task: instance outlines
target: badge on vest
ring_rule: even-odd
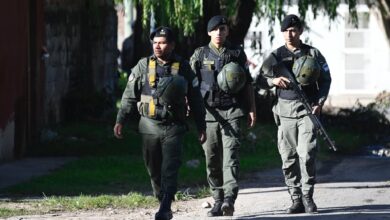
[[[204,60],[203,63],[205,65],[214,65],[215,64],[214,60]]]
[[[213,68],[215,64],[215,61],[213,60],[204,60],[203,63],[203,65],[207,67],[208,68],[206,69],[211,71],[215,68]]]

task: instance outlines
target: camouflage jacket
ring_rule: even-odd
[[[319,50],[314,47],[307,45],[302,43],[301,48],[293,52],[291,50],[291,59],[295,59],[294,54],[304,53],[313,56],[317,61],[322,69],[319,78],[316,83],[317,85],[317,89],[316,94],[305,94],[308,96],[315,96],[316,103],[314,103],[322,106],[325,102],[327,98],[329,91],[331,83],[331,77],[329,68],[326,60]],[[280,116],[285,117],[292,117],[290,118],[300,117],[307,114],[304,108],[302,103],[298,100],[291,100],[283,99],[279,97],[275,103],[273,107],[273,112]],[[274,87],[272,82],[273,78],[278,77],[278,73],[273,72],[273,66],[277,64],[278,62],[275,57],[277,50],[274,50],[264,61],[260,69],[260,73],[258,78],[256,82],[260,87],[265,88],[270,88]]]
[[[148,63],[150,59],[157,59],[153,56],[143,58],[138,62],[136,66],[132,68],[131,73],[128,80],[127,85],[121,99],[121,105],[118,112],[116,122],[122,124],[124,124],[129,115],[133,114],[138,113],[137,104],[140,100],[141,94],[147,78],[148,76]],[[205,111],[201,95],[199,89],[199,85],[198,80],[187,61],[183,59],[176,55],[172,55],[168,63],[164,64],[157,62],[157,65],[163,66],[172,65],[173,62],[180,62],[180,66],[178,74],[184,76],[184,77],[188,83],[188,87],[187,98],[190,109],[194,116],[198,131],[204,131],[206,127],[204,117],[205,119]],[[160,122],[149,119],[155,124],[161,124]],[[148,119],[142,119],[143,117],[140,118],[144,121]]]
[[[240,104],[231,108],[227,109],[221,109],[209,107],[206,106],[206,121],[218,121],[221,119],[231,119],[241,117],[245,115],[249,107],[244,104],[245,103],[240,103]],[[218,49],[210,42],[208,45],[210,51],[216,54],[223,59],[229,59],[227,53],[228,55],[228,50],[232,50],[240,51],[236,59],[239,64],[247,70],[246,65],[247,58],[245,53],[241,47],[236,47],[231,45],[227,42],[223,47]],[[204,47],[198,47],[194,52],[190,59],[190,64],[192,69],[197,75],[200,80],[199,65],[204,59]],[[247,73],[247,85],[251,85],[252,79],[248,70]],[[231,61],[225,60],[224,61],[225,64]]]

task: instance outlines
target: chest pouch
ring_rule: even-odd
[[[212,60],[204,60],[201,67],[200,71],[202,80],[200,86],[200,90],[203,98],[206,102],[208,106],[213,107],[226,107],[231,106],[236,103],[235,98],[223,91],[221,89],[218,85],[217,80],[218,71],[223,67],[223,60],[219,57],[210,56]]]
[[[151,88],[155,88],[156,84],[156,62],[155,60],[151,60],[149,61],[148,70],[148,81],[149,85]]]
[[[170,120],[174,117],[171,111],[171,106],[166,103],[168,102],[163,101],[163,97],[161,97],[164,93],[165,88],[170,84],[172,76],[178,75],[180,64],[179,62],[173,62],[170,68],[170,74],[165,72],[163,73],[157,73],[157,66],[155,60],[150,60],[148,67],[148,73],[146,81],[141,96],[141,100],[137,103],[137,107],[140,115],[153,119],[160,120]],[[164,76],[168,77],[159,77],[159,75]],[[165,68],[160,68],[161,71]]]
[[[215,86],[215,63],[214,61],[206,60],[204,61],[203,62],[200,71],[202,80],[200,86],[201,93],[203,98],[205,98],[211,93]]]

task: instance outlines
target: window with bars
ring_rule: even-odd
[[[344,38],[345,52],[345,89],[356,90],[361,89],[365,89],[365,78],[366,60],[365,51],[368,45],[369,41],[368,37],[369,17],[369,12],[362,12],[358,14],[358,22],[356,25],[349,22],[346,22]]]

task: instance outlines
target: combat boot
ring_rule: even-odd
[[[223,213],[223,216],[233,216],[234,210],[234,199],[230,197],[226,197],[224,200],[223,205],[222,203],[221,209]]]
[[[223,202],[220,200],[216,200],[213,207],[212,208],[208,213],[207,211],[207,216],[210,217],[222,216],[223,214],[221,209]]]
[[[159,210],[155,215],[155,220],[169,220],[173,218],[173,215],[171,210],[171,206],[173,198],[173,196],[167,195],[168,194],[164,195],[161,201]]]
[[[315,213],[317,212],[317,208],[316,204],[315,204],[313,199],[312,196],[308,195],[304,195],[302,198],[302,200],[304,207],[306,213]]]
[[[286,211],[287,214],[291,214],[304,213],[305,211],[304,204],[303,206],[302,199],[300,198],[296,198],[298,199],[293,199],[292,201],[293,203]]]

